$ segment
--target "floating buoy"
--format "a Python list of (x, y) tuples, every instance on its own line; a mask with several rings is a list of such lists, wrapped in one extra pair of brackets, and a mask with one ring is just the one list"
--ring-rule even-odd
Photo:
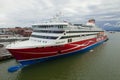
[(16, 65), (18, 66), (13, 66), (9, 68), (8, 67), (8, 72), (14, 72), (22, 68), (24, 66), (20, 65)]
[(95, 51), (91, 49), (90, 52), (91, 52)]

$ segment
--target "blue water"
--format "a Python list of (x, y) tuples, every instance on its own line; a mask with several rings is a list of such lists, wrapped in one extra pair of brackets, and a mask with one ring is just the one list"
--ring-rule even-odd
[(1, 61), (0, 64), (0, 80), (120, 80), (120, 43), (120, 33), (118, 32), (116, 33), (108, 33), (109, 37), (109, 39), (107, 42), (92, 50), (83, 54), (78, 54), (67, 57), (62, 57), (54, 60), (48, 61), (41, 63), (40, 63), (23, 68), (23, 69), (16, 72), (12, 73), (7, 72), (8, 67), (15, 65), (17, 65), (17, 63), (15, 59), (13, 59), (5, 61)]

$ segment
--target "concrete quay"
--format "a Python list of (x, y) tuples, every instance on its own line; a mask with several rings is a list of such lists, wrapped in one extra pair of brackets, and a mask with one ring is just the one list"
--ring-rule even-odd
[(28, 37), (13, 37), (9, 38), (0, 38), (0, 42), (10, 42), (20, 40), (28, 40), (30, 38)]
[(4, 48), (6, 47), (2, 47), (1, 49), (0, 47), (0, 61), (10, 59), (14, 57)]

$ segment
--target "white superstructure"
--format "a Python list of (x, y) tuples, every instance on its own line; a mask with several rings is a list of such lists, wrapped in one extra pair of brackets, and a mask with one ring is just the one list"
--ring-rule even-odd
[[(103, 32), (104, 32), (104, 31), (94, 25), (95, 26), (91, 25), (77, 25), (77, 26), (70, 23), (62, 22), (63, 23), (59, 22), (61, 23), (55, 22), (57, 23), (53, 22), (55, 23), (41, 23), (32, 25), (33, 31), (31, 36), (28, 41), (19, 42), (14, 44), (9, 45), (6, 47), (13, 48), (22, 48), (33, 47), (37, 47), (44, 46), (42, 47), (48, 46), (52, 46), (61, 45), (74, 42), (85, 40), (90, 38), (94, 38), (98, 36), (98, 33)], [(21, 45), (18, 45), (19, 44)]]

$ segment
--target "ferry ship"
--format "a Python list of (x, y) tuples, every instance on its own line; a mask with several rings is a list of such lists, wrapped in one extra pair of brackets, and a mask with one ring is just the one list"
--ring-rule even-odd
[(82, 53), (88, 51), (97, 46), (101, 44), (107, 40), (108, 38), (104, 30), (101, 29), (95, 25), (95, 21), (96, 20), (92, 19), (91, 20), (90, 19), (86, 25), (80, 24), (73, 24), (66, 22), (55, 22), (41, 23), (32, 25), (33, 31), (29, 39), (30, 40), (19, 42), (18, 42), (10, 44), (6, 47), (7, 49), (14, 57), (20, 64), (24, 65), (28, 65), (40, 62), (54, 58), (60, 56), (69, 55), (77, 53)]

